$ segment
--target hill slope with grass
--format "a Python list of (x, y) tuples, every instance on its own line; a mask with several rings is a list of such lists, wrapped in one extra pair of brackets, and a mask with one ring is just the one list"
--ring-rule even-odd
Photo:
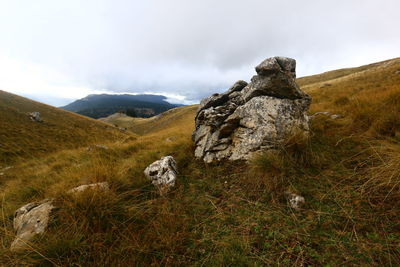
[[(0, 163), (9, 164), (20, 159), (26, 159), (45, 155), (49, 153), (65, 149), (71, 149), (97, 143), (112, 142), (128, 137), (129, 135), (101, 122), (66, 111), (21, 97), (4, 91), (0, 91)], [(36, 122), (31, 120), (27, 113), (36, 111), (40, 112), (43, 122)]]
[(400, 58), (389, 60), (355, 68), (333, 71), (308, 77), (299, 78), (298, 82), (301, 88), (313, 96), (313, 103), (311, 107), (311, 112), (324, 111), (329, 111), (335, 113), (340, 113), (346, 116), (349, 124), (346, 125), (346, 133), (355, 135), (368, 133), (369, 136), (381, 138), (399, 138), (400, 116)]
[[(173, 109), (160, 117), (111, 123), (118, 123), (141, 135), (137, 139), (110, 144), (108, 150), (89, 151), (82, 149), (60, 151), (43, 157), (40, 161), (27, 159), (16, 163), (14, 168), (2, 172), (0, 197), (2, 201), (0, 265), (11, 266), (234, 266), (398, 266), (400, 262), (400, 208), (400, 141), (399, 137), (400, 91), (399, 59), (362, 67), (356, 71), (339, 70), (317, 76), (300, 78), (299, 83), (313, 98), (311, 113), (323, 111), (342, 114), (343, 118), (333, 119), (328, 116), (317, 116), (312, 120), (310, 139), (290, 137), (276, 154), (262, 154), (249, 162), (225, 162), (206, 164), (194, 158), (191, 137), (194, 125), (195, 106)], [(11, 253), (8, 248), (14, 237), (12, 225), (14, 211), (25, 203), (53, 197), (57, 208), (48, 231), (33, 242), (30, 249), (22, 254)], [(142, 172), (149, 164), (165, 155), (173, 155), (178, 163), (179, 174), (176, 187), (167, 195), (160, 196)], [(111, 191), (107, 193), (89, 191), (76, 198), (65, 191), (81, 184), (103, 181), (110, 182)], [(283, 194), (287, 189), (305, 197), (306, 205), (299, 211), (289, 209)]]
[(95, 119), (108, 116), (114, 113), (123, 111), (127, 113), (132, 113), (137, 117), (149, 117), (154, 116), (175, 107), (180, 106), (180, 105), (171, 104), (166, 101), (167, 97), (160, 95), (135, 95), (123, 94), (119, 95), (103, 94), (94, 94), (75, 101), (61, 108), (66, 110), (75, 112), (79, 114), (91, 117)]
[(118, 127), (125, 128), (130, 131), (136, 134), (141, 135), (153, 133), (159, 131), (165, 131), (170, 128), (174, 128), (178, 131), (177, 127), (184, 127), (188, 129), (193, 129), (194, 119), (196, 111), (197, 111), (198, 105), (192, 105), (190, 106), (180, 107), (172, 109), (161, 114), (150, 118), (135, 118), (127, 116), (124, 114), (119, 113), (111, 115), (108, 117), (99, 119), (100, 121), (114, 125)]

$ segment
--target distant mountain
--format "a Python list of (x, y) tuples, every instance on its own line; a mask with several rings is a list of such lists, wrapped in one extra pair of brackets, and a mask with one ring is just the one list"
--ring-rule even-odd
[(182, 106), (169, 103), (166, 101), (166, 97), (161, 95), (152, 95), (148, 94), (136, 95), (122, 94), (124, 95), (100, 94), (93, 94), (75, 101), (65, 106), (61, 107), (63, 109), (81, 114), (96, 119), (106, 117), (117, 112), (124, 112), (129, 111), (131, 114), (132, 112), (138, 117), (150, 117), (161, 113), (175, 107)]

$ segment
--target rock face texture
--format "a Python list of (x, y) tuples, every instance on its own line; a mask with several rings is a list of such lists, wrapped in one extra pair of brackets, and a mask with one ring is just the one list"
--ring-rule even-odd
[(209, 163), (225, 159), (234, 160), (247, 160), (256, 152), (260, 150), (276, 149), (292, 132), (300, 131), (308, 135), (309, 127), (309, 119), (307, 113), (312, 98), (300, 90), (295, 81), (295, 75), (296, 60), (283, 57), (273, 57), (265, 60), (255, 68), (258, 75), (253, 76), (250, 83), (243, 81), (236, 82), (227, 92), (220, 94), (215, 94), (201, 101), (195, 120), (196, 127), (192, 137), (195, 144), (195, 157), (200, 158)]
[(149, 180), (162, 192), (163, 192), (175, 186), (175, 182), (177, 177), (177, 166), (176, 162), (172, 156), (166, 156), (154, 162), (145, 169), (144, 173)]
[(33, 237), (44, 232), (46, 230), (49, 220), (51, 211), (54, 207), (51, 200), (47, 199), (42, 201), (30, 203), (20, 208), (15, 212), (13, 224), (14, 228), (16, 232), (16, 236), (15, 240), (11, 243), (11, 250), (16, 251), (24, 249), (28, 247), (27, 244)]

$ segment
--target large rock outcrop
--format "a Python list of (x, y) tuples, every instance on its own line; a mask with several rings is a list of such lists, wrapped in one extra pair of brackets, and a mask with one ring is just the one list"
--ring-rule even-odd
[(257, 151), (267, 149), (275, 149), (290, 135), (298, 131), (308, 134), (309, 128), (309, 119), (307, 113), (312, 98), (300, 90), (295, 81), (296, 75), (295, 71), (296, 63), (294, 59), (282, 57), (273, 57), (265, 60), (255, 68), (258, 75), (253, 76), (250, 83), (243, 81), (236, 82), (227, 92), (220, 94), (215, 94), (201, 101), (195, 120), (196, 127), (192, 137), (195, 144), (195, 156), (202, 159), (208, 163), (225, 159), (234, 160), (247, 160)]

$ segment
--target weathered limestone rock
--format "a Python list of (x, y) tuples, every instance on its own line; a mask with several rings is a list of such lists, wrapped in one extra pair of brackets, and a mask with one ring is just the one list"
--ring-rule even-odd
[(41, 117), (40, 112), (31, 112), (27, 114), (29, 115), (29, 116), (32, 121), (41, 122), (42, 122), (42, 121)]
[(175, 182), (177, 178), (177, 166), (176, 162), (172, 156), (166, 156), (154, 162), (145, 169), (144, 173), (149, 180), (151, 180), (152, 184), (156, 186), (160, 190), (160, 194), (161, 193), (175, 186)]
[(11, 243), (11, 250), (15, 251), (22, 250), (28, 247), (28, 242), (32, 240), (36, 235), (44, 233), (47, 227), (51, 212), (54, 207), (52, 204), (52, 200), (46, 199), (42, 201), (30, 203), (20, 208), (15, 212), (13, 224), (14, 228), (16, 232), (16, 236), (15, 240)]
[(256, 152), (260, 150), (276, 149), (285, 139), (295, 132), (300, 131), (307, 135), (309, 131), (309, 119), (307, 112), (312, 99), (299, 88), (295, 81), (295, 69), (296, 63), (294, 59), (280, 57), (268, 58), (256, 67), (257, 75), (252, 78), (249, 84), (243, 81), (236, 82), (227, 92), (220, 94), (215, 94), (208, 98), (202, 100), (196, 116), (196, 128), (193, 134), (193, 139), (195, 143), (195, 156), (202, 159), (208, 163), (225, 159), (234, 160), (248, 159)]
[(288, 202), (289, 207), (295, 210), (299, 210), (305, 203), (305, 201), (304, 197), (297, 194), (296, 194), (289, 192), (285, 192), (285, 195)]
[(109, 191), (109, 186), (108, 182), (99, 182), (101, 183), (96, 183), (84, 185), (79, 186), (72, 189), (67, 192), (71, 193), (79, 193), (88, 190), (88, 189), (102, 191)]

